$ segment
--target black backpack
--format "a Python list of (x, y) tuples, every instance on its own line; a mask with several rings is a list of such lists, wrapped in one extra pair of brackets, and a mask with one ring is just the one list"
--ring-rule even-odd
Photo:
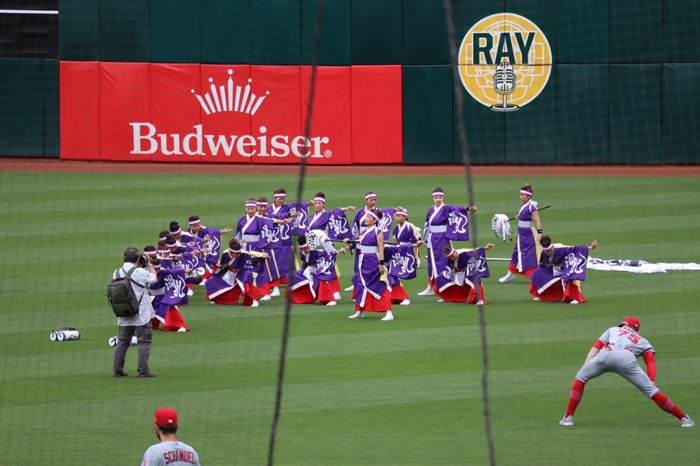
[(125, 277), (113, 279), (107, 288), (107, 296), (114, 313), (118, 317), (133, 317), (139, 313), (140, 304), (140, 300), (137, 299), (132, 287), (132, 283), (141, 286), (130, 278), (136, 267), (133, 268), (127, 272)]

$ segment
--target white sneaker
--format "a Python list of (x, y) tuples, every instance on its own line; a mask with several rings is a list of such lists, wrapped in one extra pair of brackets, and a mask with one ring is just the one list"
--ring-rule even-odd
[(532, 300), (534, 301), (539, 302), (542, 300), (540, 298), (536, 297)]
[(695, 423), (691, 420), (689, 416), (684, 417), (686, 418), (681, 419), (681, 427), (685, 427), (683, 428), (690, 427), (694, 427), (695, 425)]
[(340, 292), (335, 292), (334, 295), (333, 294), (335, 300), (338, 301), (336, 300), (341, 300), (342, 298), (340, 294)]
[(351, 319), (365, 318), (364, 317), (364, 311), (357, 311), (356, 313), (348, 317)]
[(500, 283), (504, 283), (512, 281), (514, 281), (515, 277), (515, 276), (512, 272), (508, 271), (506, 275), (498, 280)]
[(187, 296), (190, 297), (194, 295), (192, 294), (194, 294), (192, 289), (188, 288), (187, 289)]
[(559, 423), (560, 425), (565, 426), (574, 426), (574, 420), (573, 415), (569, 416), (567, 416), (565, 415), (561, 421)]
[(578, 304), (580, 303), (576, 300), (573, 300), (569, 303), (571, 304), (575, 304), (573, 305)]
[(276, 297), (280, 296), (280, 292), (279, 287), (274, 287), (272, 292), (271, 292), (270, 296), (275, 297)]
[(436, 302), (440, 303), (444, 303), (445, 301), (444, 299), (440, 299)]
[(187, 332), (187, 329), (183, 327), (180, 328), (176, 331), (180, 333), (184, 332)]
[(479, 300), (476, 304), (477, 305), (484, 305), (484, 301), (483, 300)]
[(259, 302), (256, 300), (255, 299), (251, 305), (251, 307), (257, 307), (259, 306)]
[(385, 317), (380, 320), (382, 321), (393, 321), (394, 319), (394, 317), (392, 311), (387, 311), (386, 315)]
[(266, 295), (261, 298), (260, 297), (260, 301), (266, 301), (271, 300), (271, 295)]
[(336, 304), (336, 301), (331, 301), (327, 303), (326, 306), (336, 306), (337, 302)]
[(411, 304), (410, 300), (406, 299), (404, 299), (400, 304), (400, 305), (405, 306), (409, 305)]
[(434, 290), (429, 284), (428, 286), (423, 292), (419, 292), (418, 295), (419, 296), (431, 296), (435, 294)]
[(343, 290), (346, 291), (353, 291), (354, 287), (352, 284), (351, 286), (350, 286)]

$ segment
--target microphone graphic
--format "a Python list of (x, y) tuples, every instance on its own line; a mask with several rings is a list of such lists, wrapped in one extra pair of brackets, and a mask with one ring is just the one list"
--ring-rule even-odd
[(503, 62), (496, 66), (496, 70), (494, 74), (494, 86), (495, 92), (503, 97), (502, 104), (491, 106), (491, 110), (499, 112), (508, 112), (518, 110), (520, 106), (509, 104), (507, 102), (507, 96), (513, 93), (516, 87), (516, 76), (510, 63), (506, 62)]

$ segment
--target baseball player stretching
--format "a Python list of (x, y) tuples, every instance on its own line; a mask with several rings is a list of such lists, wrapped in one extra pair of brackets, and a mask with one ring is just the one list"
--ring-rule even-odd
[[(574, 426), (573, 415), (582, 398), (585, 385), (588, 381), (607, 372), (614, 372), (626, 379), (657, 404), (660, 408), (681, 420), (681, 427), (694, 427), (693, 421), (656, 387), (654, 382), (656, 374), (654, 355), (655, 351), (648, 341), (639, 334), (640, 325), (639, 320), (633, 317), (628, 317), (619, 326), (610, 328), (602, 335), (591, 349), (581, 370), (577, 373), (571, 392), (566, 414), (559, 424), (563, 426)], [(648, 375), (638, 366), (637, 359), (640, 355), (644, 358), (647, 368)]]

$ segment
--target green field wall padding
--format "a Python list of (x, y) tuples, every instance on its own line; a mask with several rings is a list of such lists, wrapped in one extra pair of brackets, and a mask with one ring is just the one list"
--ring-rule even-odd
[(440, 66), (403, 66), (403, 146), (405, 163), (452, 163), (453, 159), (452, 120), (452, 68), (449, 64)]
[[(471, 28), (486, 18), (513, 13), (529, 20), (546, 38), (551, 50), (548, 62), (537, 66), (548, 67), (548, 82), (537, 95), (515, 112), (500, 112), (474, 94), (493, 91), (493, 83), (468, 91), (452, 69), (444, 5), (441, 0), (325, 0), (317, 61), (321, 66), (402, 65), (402, 134), (404, 163), (462, 163), (462, 149), (457, 128), (457, 91), (463, 98), (462, 115), (472, 164), (700, 164), (700, 95), (695, 91), (700, 81), (700, 8), (697, 0), (592, 0), (585, 2), (549, 0), (452, 0), (457, 49)], [(285, 66), (311, 65), (318, 0), (146, 0), (135, 2), (115, 0), (60, 0), (59, 5), (59, 60), (142, 63), (245, 64)], [(52, 59), (1, 58), (0, 156), (60, 157), (59, 84), (58, 60)], [(494, 76), (495, 65), (486, 74)]]

